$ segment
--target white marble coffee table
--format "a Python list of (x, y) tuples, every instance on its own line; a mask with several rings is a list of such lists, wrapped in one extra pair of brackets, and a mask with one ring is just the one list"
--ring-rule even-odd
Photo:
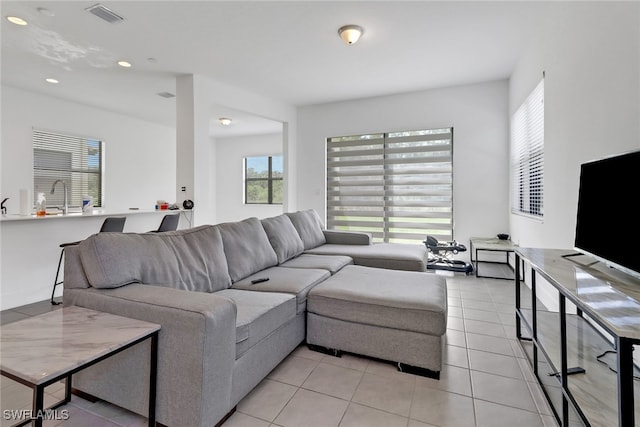
[[(66, 377), (66, 388), (65, 399), (53, 407), (57, 407), (70, 401), (72, 379), (73, 374), (145, 340), (151, 339), (150, 379), (149, 426), (155, 426), (155, 406), (157, 359), (157, 341), (160, 325), (74, 306), (70, 306), (44, 314), (3, 326), (0, 333), (1, 337), (0, 374), (32, 388), (34, 392), (33, 406), (31, 414), (35, 426), (40, 427), (43, 420), (53, 415), (43, 408), (45, 387)], [(27, 420), (20, 425), (31, 422)]]

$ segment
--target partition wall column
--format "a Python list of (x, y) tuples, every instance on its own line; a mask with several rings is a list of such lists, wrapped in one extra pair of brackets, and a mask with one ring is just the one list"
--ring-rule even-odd
[(183, 200), (189, 199), (194, 201), (195, 207), (192, 226), (204, 224), (212, 224), (216, 222), (214, 201), (215, 197), (215, 147), (209, 133), (210, 90), (206, 81), (203, 77), (194, 75), (185, 75), (176, 78), (176, 202), (181, 204)]

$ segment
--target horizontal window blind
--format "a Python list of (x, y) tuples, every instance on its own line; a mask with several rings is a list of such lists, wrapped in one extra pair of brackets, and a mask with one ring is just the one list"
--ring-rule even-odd
[(62, 184), (56, 184), (55, 194), (50, 194), (54, 182), (59, 179), (63, 180), (67, 186), (69, 206), (81, 206), (83, 197), (92, 196), (94, 206), (98, 207), (102, 206), (102, 174), (103, 144), (100, 140), (67, 135), (41, 130), (33, 129), (33, 148), (34, 203), (38, 192), (44, 192), (47, 200), (47, 206), (64, 206), (64, 193)]
[(513, 115), (511, 123), (511, 165), (512, 177), (511, 181), (512, 193), (512, 212), (537, 217), (543, 217), (543, 188), (544, 166), (544, 80), (542, 80)]
[(421, 243), (427, 234), (442, 240), (453, 239), (452, 172), (452, 128), (439, 129), (363, 135), (332, 138), (327, 139), (327, 227), (331, 229), (368, 232), (372, 234), (374, 241), (414, 243)]

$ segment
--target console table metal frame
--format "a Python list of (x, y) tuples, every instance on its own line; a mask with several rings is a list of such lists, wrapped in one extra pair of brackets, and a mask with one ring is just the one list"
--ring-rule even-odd
[[(8, 372), (0, 368), (0, 374), (26, 386), (30, 388), (34, 391), (32, 407), (32, 415), (35, 414), (35, 418), (25, 420), (14, 425), (13, 427), (19, 427), (33, 422), (35, 427), (42, 427), (44, 413), (48, 410), (53, 410), (71, 401), (72, 381), (72, 375), (142, 342), (150, 339), (151, 348), (150, 355), (149, 400), (148, 425), (155, 426), (155, 416), (157, 377), (157, 360), (158, 338), (159, 329), (157, 329), (123, 346), (113, 350), (97, 358), (89, 360), (76, 367), (71, 368), (40, 383), (34, 383), (26, 379)], [(65, 378), (65, 398), (45, 410), (44, 405), (44, 389), (48, 386)]]
[[(496, 238), (472, 237), (470, 240), (470, 256), (472, 264), (474, 264), (476, 277), (481, 278), (486, 278), (506, 280), (514, 280), (514, 277), (488, 276), (481, 276), (479, 273), (478, 263), (481, 262), (507, 265), (513, 270), (509, 262), (509, 253), (513, 253), (516, 246), (513, 245), (510, 240), (501, 240)], [(495, 261), (479, 261), (479, 251), (496, 252), (505, 252), (505, 262)], [(496, 245), (497, 247), (492, 247), (488, 246), (482, 247), (482, 240), (489, 245)], [(480, 243), (480, 247), (478, 247), (478, 243)], [(474, 252), (475, 254), (475, 261), (474, 258)], [(474, 240), (476, 243), (474, 246)], [(501, 245), (505, 247), (499, 247)]]
[[(538, 368), (538, 350), (550, 362), (548, 355), (538, 339), (536, 289), (536, 274), (540, 275), (558, 291), (559, 301), (560, 355), (561, 359), (559, 373), (560, 384), (562, 391), (562, 413), (557, 413), (546, 390), (542, 387), (543, 391), (553, 410), (557, 420), (562, 427), (569, 426), (569, 406), (570, 404), (586, 426), (592, 425), (576, 401), (569, 388), (568, 380), (567, 343), (567, 318), (566, 303), (567, 299), (576, 306), (577, 317), (582, 318), (585, 305), (577, 296), (548, 274), (545, 269), (530, 262), (531, 270), (531, 305), (532, 325), (528, 324), (521, 305), (520, 272), (520, 259), (528, 261), (529, 252), (546, 250), (526, 249), (516, 249), (515, 276), (516, 334), (519, 341), (531, 341), (533, 345), (533, 361), (531, 361), (536, 378), (541, 384)], [(634, 378), (633, 345), (640, 344), (640, 339), (626, 336), (621, 336), (614, 331), (597, 316), (590, 315), (589, 319), (595, 322), (613, 337), (617, 356), (617, 381), (618, 401), (618, 427), (635, 427), (634, 396)], [(522, 335), (522, 329), (523, 323), (531, 336), (527, 337)], [(562, 262), (562, 255), (557, 255), (558, 261)], [(593, 334), (600, 334), (594, 327)], [(592, 327), (591, 323), (583, 322)], [(571, 251), (563, 251), (567, 254)]]

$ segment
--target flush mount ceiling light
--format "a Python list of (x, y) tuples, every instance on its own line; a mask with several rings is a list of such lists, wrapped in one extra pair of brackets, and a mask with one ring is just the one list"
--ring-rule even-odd
[(354, 25), (347, 25), (342, 27), (338, 31), (338, 33), (344, 42), (350, 45), (355, 44), (360, 38), (364, 30), (360, 26)]
[(224, 126), (229, 126), (231, 124), (232, 120), (233, 119), (227, 118), (220, 118), (219, 120), (221, 125)]
[(124, 68), (128, 68), (132, 67), (132, 65), (131, 63), (127, 61), (122, 60), (117, 62), (118, 65)]
[(58, 84), (59, 82), (60, 81), (54, 78), (47, 78), (44, 80), (48, 83), (53, 84)]
[(26, 26), (28, 24), (27, 21), (21, 18), (14, 16), (7, 16), (6, 19), (10, 22), (16, 25), (22, 26)]

